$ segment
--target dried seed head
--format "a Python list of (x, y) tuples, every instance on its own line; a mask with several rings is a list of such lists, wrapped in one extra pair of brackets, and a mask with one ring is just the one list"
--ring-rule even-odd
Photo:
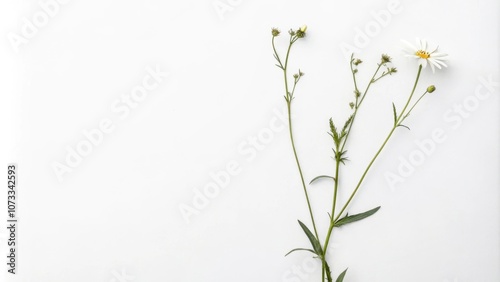
[(391, 62), (391, 57), (385, 54), (382, 54), (381, 59), (381, 63), (383, 64)]
[(280, 35), (280, 31), (276, 28), (272, 28), (272, 36), (275, 37)]

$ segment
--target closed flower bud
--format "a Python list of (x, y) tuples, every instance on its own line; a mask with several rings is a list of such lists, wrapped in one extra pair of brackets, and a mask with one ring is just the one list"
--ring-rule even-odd
[(298, 38), (302, 38), (306, 36), (306, 34), (307, 26), (305, 25), (301, 27), (295, 32), (297, 33), (295, 33)]
[(427, 92), (430, 93), (434, 92), (436, 89), (437, 88), (433, 85), (432, 85), (427, 88)]
[(391, 57), (385, 54), (382, 54), (381, 60), (382, 64), (388, 63), (391, 62)]
[(280, 35), (280, 31), (276, 28), (272, 28), (272, 36), (275, 37)]

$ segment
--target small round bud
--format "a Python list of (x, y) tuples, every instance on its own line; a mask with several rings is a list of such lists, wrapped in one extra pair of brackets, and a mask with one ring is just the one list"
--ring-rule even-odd
[(293, 74), (294, 79), (298, 79), (299, 75), (297, 74)]
[(354, 103), (352, 102), (350, 102), (349, 105), (352, 110), (354, 107)]
[(275, 37), (280, 35), (280, 31), (276, 28), (272, 28), (272, 36)]
[(356, 67), (357, 66), (363, 62), (363, 61), (359, 59), (355, 59), (353, 63)]
[(307, 26), (305, 25), (301, 27), (295, 32), (295, 33), (298, 38), (302, 38), (306, 36), (306, 34)]
[(430, 93), (434, 92), (436, 89), (437, 88), (433, 85), (432, 85), (427, 88), (427, 92)]

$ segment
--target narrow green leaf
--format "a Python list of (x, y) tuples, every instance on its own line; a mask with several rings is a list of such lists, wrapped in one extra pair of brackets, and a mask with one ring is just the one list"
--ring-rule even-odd
[(343, 139), (347, 134), (347, 132), (343, 131), (342, 131), (339, 137), (341, 141), (342, 139), (343, 141)]
[(313, 250), (304, 248), (296, 248), (288, 252), (285, 256), (289, 255), (291, 253), (297, 251), (308, 251), (313, 253), (316, 254)]
[(323, 256), (323, 254), (321, 246), (318, 240), (317, 239), (307, 227), (305, 224), (303, 224), (299, 219), (298, 221), (301, 227), (306, 234), (311, 243), (316, 254), (321, 257)]
[(352, 121), (354, 117), (354, 114), (352, 114), (346, 121), (343, 128), (342, 129), (342, 135), (345, 136), (347, 132), (346, 131), (348, 127)]
[(348, 158), (342, 158), (338, 160), (340, 161), (340, 162), (345, 165), (345, 161), (348, 161)]
[(333, 133), (337, 131), (337, 130), (333, 122), (333, 120), (331, 117), (329, 120), (330, 131)]
[(343, 271), (338, 277), (336, 281), (337, 282), (343, 282), (345, 276), (348, 269), (347, 269)]
[(409, 127), (402, 124), (397, 125), (408, 129), (409, 130), (411, 129)]
[(340, 138), (336, 127), (333, 122), (332, 118), (329, 119), (330, 130), (332, 134), (334, 142), (338, 148), (338, 144), (340, 143)]
[(331, 176), (327, 175), (322, 175), (318, 176), (312, 179), (309, 184), (311, 184), (315, 181), (322, 178), (329, 178), (335, 181), (335, 178)]
[(392, 103), (393, 109), (394, 121), (394, 125), (396, 125), (397, 121), (397, 114), (396, 109), (394, 103)]
[(349, 215), (344, 216), (346, 217), (341, 218), (334, 223), (334, 226), (337, 227), (354, 222), (359, 221), (372, 215), (376, 213), (380, 208), (380, 207), (381, 206), (377, 207), (368, 211), (359, 214)]

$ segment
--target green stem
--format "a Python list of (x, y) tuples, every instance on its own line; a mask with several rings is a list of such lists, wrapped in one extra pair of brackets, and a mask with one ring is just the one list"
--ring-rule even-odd
[(316, 238), (319, 238), (311, 206), (309, 197), (304, 179), (301, 167), (296, 150), (293, 134), (291, 118), (291, 102), (288, 102), (287, 105), (288, 112), (289, 130), (290, 138), (294, 155), (299, 172), (301, 180), (309, 211), (314, 230)]
[(412, 99), (413, 96), (419, 79), (421, 73), (422, 67), (422, 65), (419, 65), (418, 73), (417, 74), (417, 78), (416, 80), (410, 96), (399, 116), (396, 123), (399, 123), (405, 112)]
[(414, 108), (420, 101), (428, 92), (427, 91), (423, 93), (419, 98), (408, 111), (406, 115), (404, 116), (400, 122), (400, 124), (407, 118)]
[[(355, 91), (359, 91), (357, 84), (356, 75), (354, 74), (356, 74), (353, 68), (353, 63), (354, 59), (352, 54), (351, 57), (350, 65), (351, 71), (353, 78), (354, 85), (355, 89)], [(356, 98), (358, 98), (357, 96)]]
[(377, 78), (372, 81), (373, 83), (377, 81), (386, 76), (391, 74), (391, 72), (386, 72), (384, 71), (381, 76)]
[[(332, 235), (332, 233), (334, 225), (334, 219), (337, 199), (337, 195), (339, 179), (339, 175), (340, 159), (336, 158), (335, 176), (334, 185), (334, 194), (333, 198), (332, 211), (331, 215), (329, 228), (327, 234), (324, 245), (323, 253), (326, 255), (329, 242)], [(337, 150), (339, 149), (338, 147)]]
[(297, 153), (294, 140), (293, 134), (293, 130), (291, 116), (291, 105), (293, 97), (293, 94), (289, 92), (288, 79), (287, 75), (288, 65), (288, 61), (291, 48), (294, 42), (297, 41), (291, 35), (289, 44), (286, 55), (285, 62), (283, 70), (285, 86), (287, 105), (288, 117), (289, 129), (289, 133), (292, 147), (296, 163), (300, 176), (301, 181), (306, 199), (307, 204), (313, 227), (316, 238), (319, 238), (310, 201), (305, 182), (304, 178), (299, 159)]
[(396, 124), (393, 125), (393, 127), (379, 149), (368, 165), (357, 184), (354, 190), (345, 204), (337, 216), (334, 220), (335, 223), (340, 217), (346, 209), (356, 194), (360, 187), (363, 181), (371, 167), (382, 151), (391, 137), (395, 130), (400, 124), (402, 120), (403, 115), (407, 108), (413, 96), (421, 74), (422, 66), (420, 65), (414, 85), (411, 93), (406, 104), (398, 118)]
[(325, 280), (326, 262), (324, 258), (322, 260), (322, 280), (320, 281), (324, 282)]
[[(331, 221), (329, 227), (325, 241), (324, 248), (324, 253), (326, 253), (329, 242), (332, 235), (335, 219), (334, 221), (335, 214), (337, 195), (339, 179), (339, 172), (340, 160), (336, 160), (335, 180), (334, 193), (334, 197), (332, 207)], [(361, 98), (359, 101), (359, 97), (356, 97), (356, 102), (355, 109), (353, 115), (353, 119), (350, 124), (345, 138), (340, 149), (338, 147), (337, 150), (338, 152), (342, 152), (344, 149), (347, 140), (350, 134), (351, 130), (353, 124), (359, 108), (363, 101), (372, 84), (374, 83), (374, 79), (383, 64), (379, 64), (365, 90), (361, 96)], [(358, 91), (357, 82), (354, 70), (352, 66), (352, 58), (350, 66), (354, 82), (355, 90)]]
[[(374, 82), (374, 79), (380, 69), (382, 65), (383, 64), (379, 64), (371, 79), (362, 95), (360, 100), (358, 104), (358, 97), (356, 97), (356, 101), (355, 110), (353, 114), (353, 118), (349, 126), (348, 130), (341, 147), (340, 151), (343, 151), (350, 134), (352, 126), (353, 126), (358, 110), (365, 98), (368, 91), (369, 91), (370, 87)], [(357, 86), (355, 82), (355, 87), (357, 90)], [(351, 71), (352, 69), (352, 62), (351, 64)], [(353, 78), (355, 75), (353, 71), (353, 73)], [(334, 216), (332, 213), (332, 217)]]
[(282, 70), (283, 69), (283, 65), (280, 59), (275, 46), (275, 37), (273, 37), (272, 40), (272, 45), (275, 57), (279, 64), (279, 66)]

